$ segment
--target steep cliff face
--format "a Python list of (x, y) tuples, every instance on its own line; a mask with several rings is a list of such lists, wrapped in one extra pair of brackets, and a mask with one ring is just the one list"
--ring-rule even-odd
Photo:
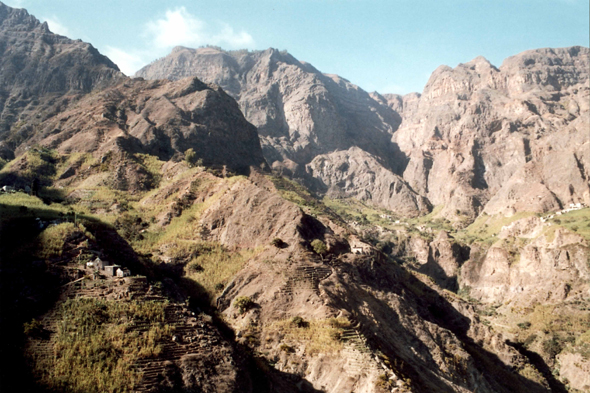
[(541, 222), (539, 218), (534, 216), (516, 221), (509, 226), (505, 226), (498, 236), (499, 240), (483, 253), (474, 249), (474, 255), (462, 269), (462, 285), (470, 287), (470, 295), (487, 303), (509, 303), (527, 306), (534, 303), (557, 303), (582, 299), (589, 289), (590, 275), (590, 249), (585, 239), (563, 228), (552, 230)]
[(396, 168), (398, 156), (394, 147), (388, 140), (399, 125), (400, 119), (396, 112), (378, 103), (356, 86), (338, 76), (322, 74), (311, 65), (299, 61), (287, 53), (273, 49), (252, 52), (244, 51), (227, 52), (213, 48), (192, 49), (177, 47), (165, 58), (158, 60), (138, 71), (136, 75), (149, 79), (178, 79), (189, 76), (196, 76), (206, 82), (216, 83), (237, 100), (246, 118), (257, 127), (261, 136), (266, 159), (278, 166), (286, 158), (300, 165), (309, 163), (316, 155), (357, 146), (381, 157), (389, 168)]
[(76, 41), (51, 33), (46, 23), (41, 23), (23, 9), (14, 9), (0, 3), (0, 66), (2, 70), (0, 74), (0, 156), (9, 159), (14, 157), (14, 149), (24, 140), (33, 134), (34, 125), (48, 119), (81, 94), (112, 85), (124, 77), (115, 64), (86, 42)]
[[(403, 178), (419, 193), (428, 197), (433, 205), (444, 205), (443, 215), (450, 217), (458, 212), (472, 218), (482, 211), (493, 214), (527, 210), (541, 212), (552, 210), (569, 203), (590, 202), (587, 175), (589, 162), (588, 105), (589, 90), (588, 69), (588, 49), (580, 47), (558, 49), (543, 49), (525, 52), (507, 59), (499, 69), (481, 57), (452, 69), (443, 65), (434, 72), (426, 86), (415, 111), (404, 112), (404, 122), (393, 138), (410, 159)], [(400, 107), (399, 98), (389, 102), (394, 109)]]

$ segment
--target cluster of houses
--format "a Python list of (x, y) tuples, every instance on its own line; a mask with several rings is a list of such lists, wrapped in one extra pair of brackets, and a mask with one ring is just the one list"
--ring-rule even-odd
[(569, 208), (563, 209), (550, 215), (545, 217), (541, 217), (541, 221), (544, 222), (554, 218), (556, 216), (558, 216), (572, 211), (579, 210), (586, 207), (587, 206), (583, 203), (570, 203)]
[(126, 268), (119, 265), (107, 265), (107, 262), (103, 261), (98, 256), (96, 259), (86, 264), (87, 269), (92, 270), (96, 272), (101, 272), (108, 277), (127, 277), (131, 275), (130, 271)]
[(0, 193), (16, 193), (17, 191), (24, 192), (28, 194), (32, 194), (32, 190), (30, 186), (25, 186), (24, 189), (18, 189), (18, 191), (15, 187), (7, 185), (3, 185), (5, 186), (0, 187)]

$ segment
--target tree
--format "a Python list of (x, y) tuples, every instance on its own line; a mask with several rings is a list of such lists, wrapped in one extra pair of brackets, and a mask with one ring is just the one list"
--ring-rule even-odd
[(193, 167), (195, 165), (196, 161), (196, 154), (193, 148), (190, 148), (186, 150), (184, 154), (185, 160), (189, 167)]
[(322, 256), (326, 254), (328, 250), (326, 245), (323, 241), (319, 239), (316, 239), (311, 242), (311, 245), (313, 249), (318, 255)]

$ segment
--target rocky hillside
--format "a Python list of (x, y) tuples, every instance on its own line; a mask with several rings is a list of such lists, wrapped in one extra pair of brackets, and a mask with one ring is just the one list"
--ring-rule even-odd
[[(220, 85), (237, 100), (247, 119), (259, 128), (266, 159), (285, 174), (298, 178), (307, 178), (307, 184), (320, 192), (366, 200), (408, 216), (427, 213), (430, 206), (444, 206), (439, 215), (450, 219), (459, 226), (472, 222), (481, 211), (491, 214), (525, 211), (546, 212), (577, 202), (590, 203), (587, 174), (589, 145), (588, 137), (588, 48), (575, 47), (560, 49), (543, 49), (526, 52), (510, 58), (498, 69), (481, 57), (452, 69), (444, 65), (434, 72), (421, 95), (413, 93), (405, 96), (369, 94), (339, 77), (322, 74), (308, 64), (298, 61), (288, 54), (271, 49), (261, 52), (234, 51), (227, 52), (214, 48), (189, 49), (177, 48), (168, 56), (143, 68), (137, 74), (144, 77), (176, 79), (192, 75)], [(371, 167), (371, 186), (356, 180), (366, 177), (364, 167)]]
[(50, 32), (46, 23), (41, 23), (23, 9), (13, 9), (0, 2), (0, 66), (2, 70), (0, 74), (0, 159), (14, 159), (14, 149), (35, 133), (35, 127), (65, 108), (69, 102), (86, 93), (115, 84), (124, 77), (115, 64), (96, 50), (92, 45), (54, 34)]
[[(2, 57), (3, 67), (0, 79), (3, 113), (4, 130), (0, 130), (1, 148), (6, 159), (20, 157), (11, 163), (13, 170), (5, 172), (9, 182), (22, 186), (34, 180), (29, 176), (19, 179), (26, 172), (41, 179), (43, 173), (35, 173), (23, 154), (33, 146), (39, 145), (65, 153), (90, 153), (104, 165), (117, 161), (116, 177), (107, 183), (125, 189), (148, 188), (150, 174), (127, 159), (132, 154), (149, 154), (165, 160), (182, 160), (189, 149), (188, 161), (210, 165), (224, 166), (235, 172), (248, 172), (250, 166), (266, 165), (262, 154), (256, 129), (244, 119), (236, 103), (217, 86), (206, 85), (194, 77), (177, 83), (163, 82), (149, 82), (126, 78), (109, 59), (99, 54), (91, 45), (56, 35), (24, 10), (14, 10), (2, 4), (0, 8), (0, 46), (4, 51)], [(60, 176), (67, 179), (79, 171), (82, 161), (72, 163)]]
[[(332, 175), (311, 181), (310, 169), (306, 168), (317, 156), (359, 147), (351, 152), (358, 152), (357, 160), (362, 160), (365, 154), (373, 156), (374, 165), (388, 172), (401, 175), (407, 159), (390, 139), (402, 120), (397, 112), (373, 99), (370, 95), (348, 81), (335, 75), (323, 74), (309, 64), (296, 59), (288, 53), (273, 49), (252, 52), (244, 51), (227, 52), (213, 47), (194, 49), (177, 47), (165, 58), (158, 60), (138, 71), (136, 75), (149, 79), (168, 79), (175, 80), (189, 76), (196, 76), (209, 83), (216, 83), (237, 100), (246, 118), (258, 128), (265, 158), (275, 170), (292, 177), (308, 180), (306, 184), (320, 191), (336, 185)], [(368, 198), (383, 206), (391, 206), (391, 196), (380, 194), (375, 196), (371, 194)], [(427, 205), (412, 204), (402, 208), (414, 215), (427, 212)], [(362, 188), (351, 182), (344, 191), (348, 196), (362, 193)], [(404, 193), (412, 193), (403, 180), (395, 178)], [(378, 187), (385, 190), (391, 185), (383, 175), (378, 181), (384, 181)], [(351, 169), (343, 172), (352, 177), (359, 175)]]

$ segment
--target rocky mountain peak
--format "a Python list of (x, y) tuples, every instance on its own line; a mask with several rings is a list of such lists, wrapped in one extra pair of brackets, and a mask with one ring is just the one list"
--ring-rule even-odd
[(11, 28), (17, 30), (31, 30), (38, 28), (47, 32), (49, 31), (46, 23), (42, 23), (24, 9), (18, 9), (9, 7), (0, 1), (0, 27), (2, 30)]
[(506, 59), (500, 68), (502, 72), (508, 78), (508, 88), (512, 95), (542, 88), (548, 91), (560, 91), (578, 84), (586, 84), (589, 78), (590, 59), (590, 50), (584, 47), (575, 46), (567, 48), (545, 48), (526, 51)]
[(46, 23), (42, 23), (22, 9), (14, 9), (0, 3), (0, 87), (0, 157), (11, 159), (18, 144), (32, 136), (35, 124), (41, 122), (54, 115), (71, 100), (91, 91), (113, 85), (125, 77), (110, 59), (102, 55), (90, 44), (54, 34), (49, 30)]

